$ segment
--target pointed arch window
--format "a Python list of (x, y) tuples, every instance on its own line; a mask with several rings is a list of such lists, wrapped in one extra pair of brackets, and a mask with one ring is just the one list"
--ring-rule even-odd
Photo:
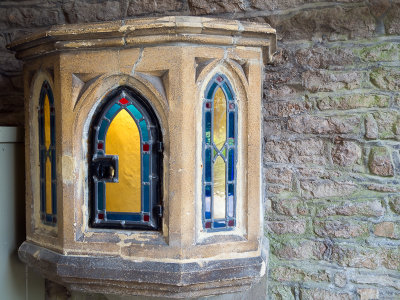
[(106, 98), (102, 107), (98, 113), (92, 126), (92, 149), (90, 174), (92, 189), (92, 212), (91, 223), (93, 227), (150, 229), (157, 230), (160, 226), (160, 219), (162, 214), (161, 199), (161, 168), (162, 144), (159, 124), (155, 115), (147, 100), (137, 92), (122, 86)]
[(56, 177), (56, 156), (55, 133), (55, 111), (53, 94), (49, 82), (45, 81), (42, 85), (39, 100), (39, 110), (38, 114), (39, 128), (39, 152), (40, 174), (40, 217), (43, 223), (51, 225), (55, 225), (57, 221), (57, 207), (56, 186), (57, 182)]
[(207, 231), (213, 231), (233, 229), (236, 225), (236, 172), (237, 150), (237, 106), (236, 99), (231, 86), (227, 78), (222, 74), (216, 74), (209, 83), (205, 91), (203, 105), (203, 165), (202, 188), (203, 228)]

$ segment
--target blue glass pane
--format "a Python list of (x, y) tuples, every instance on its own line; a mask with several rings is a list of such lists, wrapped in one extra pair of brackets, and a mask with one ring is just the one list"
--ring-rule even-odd
[(53, 182), (52, 184), (52, 188), (51, 192), (52, 196), (52, 213), (55, 214), (57, 213), (57, 203), (56, 198), (57, 200), (56, 195), (56, 182)]
[(128, 107), (127, 105), (127, 108), (133, 115), (137, 120), (140, 120), (142, 117), (142, 115), (138, 109), (133, 105), (129, 105)]
[(51, 223), (52, 223), (53, 219), (52, 215), (47, 215), (46, 213), (45, 221)]
[(103, 210), (104, 208), (104, 184), (103, 182), (99, 182), (97, 183), (98, 189), (98, 197), (97, 201), (98, 205), (98, 210)]
[(46, 87), (49, 99), (50, 106), (51, 105), (55, 104), (54, 103), (54, 99), (52, 91), (50, 88), (50, 87), (47, 83)]
[(55, 157), (56, 159), (55, 153), (55, 149), (51, 150), (50, 149), (51, 157), (51, 176), (52, 180), (56, 180), (56, 168)]
[(51, 145), (55, 145), (55, 119), (54, 115), (51, 115), (50, 118), (50, 133)]
[(45, 156), (46, 151), (44, 150), (39, 151), (41, 152), (40, 159), (40, 177), (43, 178), (44, 178), (45, 174), (45, 162), (46, 154)]
[(141, 221), (142, 219), (142, 218), (141, 214), (129, 214), (117, 213), (107, 212), (107, 219), (110, 220), (115, 220), (136, 221)]
[(234, 149), (230, 149), (229, 151), (228, 164), (228, 180), (230, 181), (234, 180)]
[(211, 219), (211, 187), (212, 186), (208, 185), (206, 186), (205, 187), (205, 206), (205, 219)]
[(143, 165), (142, 163), (143, 171), (143, 181), (145, 182), (149, 182), (149, 168), (150, 170), (149, 161), (149, 154), (143, 154)]
[(119, 104), (114, 104), (108, 111), (105, 116), (110, 120), (112, 119), (117, 112), (121, 107)]
[(104, 140), (105, 138), (105, 134), (108, 124), (109, 123), (105, 120), (104, 119), (101, 123), (99, 130), (98, 136), (98, 140)]
[(222, 86), (227, 96), (228, 100), (233, 100), (232, 94), (229, 88), (225, 82)]
[(234, 215), (234, 185), (232, 184), (228, 184), (228, 215), (229, 217), (233, 217)]
[(143, 197), (144, 197), (143, 201), (144, 205), (143, 204), (144, 208), (144, 212), (148, 213), (149, 211), (149, 205), (150, 201), (149, 196), (149, 185), (143, 185)]
[(211, 182), (211, 149), (206, 149), (205, 152), (205, 167), (204, 165), (205, 171), (205, 182)]
[(143, 142), (149, 141), (148, 140), (148, 132), (146, 122), (147, 121), (143, 120), (139, 123), (141, 130), (142, 136)]
[(213, 99), (213, 94), (217, 86), (217, 83), (214, 82), (211, 86), (207, 94), (207, 99)]
[(226, 225), (225, 221), (215, 221), (213, 224), (214, 228), (221, 228), (226, 227)]
[(45, 184), (44, 180), (41, 180), (41, 196), (40, 194), (41, 198), (41, 212), (45, 212)]
[(234, 118), (235, 118), (234, 112), (230, 112), (229, 115), (229, 136), (227, 137), (232, 138), (234, 138), (235, 126)]
[(211, 142), (211, 112), (206, 112), (205, 115), (205, 142), (206, 144), (210, 144)]
[(44, 144), (44, 132), (43, 117), (41, 112), (39, 119), (39, 131), (40, 129), (39, 136), (39, 144), (42, 145)]

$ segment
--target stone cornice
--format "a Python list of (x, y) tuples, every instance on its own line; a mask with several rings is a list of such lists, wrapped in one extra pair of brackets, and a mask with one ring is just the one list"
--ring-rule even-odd
[(17, 58), (26, 60), (35, 57), (58, 51), (71, 51), (79, 49), (93, 49), (134, 47), (181, 43), (196, 44), (256, 47), (262, 47), (265, 62), (271, 61), (272, 55), (276, 50), (276, 31), (267, 24), (263, 24), (211, 18), (184, 16), (172, 16), (170, 17), (133, 19), (90, 24), (59, 25), (16, 41), (8, 45), (9, 49), (17, 52)]

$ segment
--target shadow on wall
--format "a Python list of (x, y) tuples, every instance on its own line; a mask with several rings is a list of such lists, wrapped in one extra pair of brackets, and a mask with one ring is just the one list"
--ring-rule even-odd
[(25, 239), (25, 196), (24, 155), (23, 132), (20, 128), (12, 127), (0, 127), (0, 224), (0, 257), (9, 258), (0, 260), (0, 290), (2, 299), (44, 299), (44, 280), (21, 262), (19, 261), (17, 251), (19, 246)]

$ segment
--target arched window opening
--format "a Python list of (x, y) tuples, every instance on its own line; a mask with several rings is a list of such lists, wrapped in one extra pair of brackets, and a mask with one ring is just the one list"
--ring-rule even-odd
[(202, 186), (203, 228), (207, 231), (215, 231), (233, 229), (236, 225), (236, 172), (237, 150), (237, 108), (236, 99), (230, 84), (226, 77), (221, 74), (216, 74), (208, 85), (205, 91), (203, 105), (203, 169)]
[(104, 102), (96, 116), (92, 126), (92, 152), (90, 166), (92, 209), (91, 223), (93, 227), (146, 229), (157, 230), (161, 224), (160, 219), (162, 215), (161, 196), (161, 172), (162, 144), (159, 124), (155, 115), (147, 100), (137, 92), (122, 86), (106, 97)]
[(55, 111), (53, 94), (49, 82), (45, 81), (42, 85), (39, 100), (39, 110), (38, 114), (39, 128), (39, 151), (40, 173), (40, 217), (43, 223), (50, 225), (55, 225), (57, 222), (57, 207), (56, 186), (57, 182), (56, 177), (56, 157), (55, 134)]

